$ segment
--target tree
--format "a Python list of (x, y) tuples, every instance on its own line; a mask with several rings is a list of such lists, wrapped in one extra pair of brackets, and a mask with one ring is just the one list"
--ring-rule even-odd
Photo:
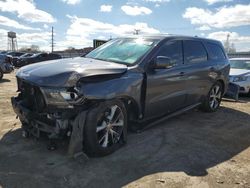
[(34, 52), (32, 53), (40, 52), (40, 49), (38, 45), (32, 45), (28, 47), (24, 47), (20, 48), (20, 51), (25, 52)]
[(66, 50), (66, 51), (71, 52), (75, 51), (75, 48), (73, 47), (68, 47)]
[(33, 52), (39, 52), (40, 50), (39, 46), (37, 45), (31, 45), (31, 47), (30, 47)]

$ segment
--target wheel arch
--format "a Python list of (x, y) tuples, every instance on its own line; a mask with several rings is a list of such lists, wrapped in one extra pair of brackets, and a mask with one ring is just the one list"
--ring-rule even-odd
[(225, 92), (225, 86), (226, 86), (224, 81), (222, 79), (218, 79), (217, 82), (219, 82), (222, 86), (223, 95)]
[(117, 98), (122, 101), (124, 104), (126, 108), (128, 117), (128, 120), (133, 121), (135, 121), (139, 119), (140, 113), (140, 107), (138, 103), (137, 104), (136, 100), (131, 97), (125, 96)]

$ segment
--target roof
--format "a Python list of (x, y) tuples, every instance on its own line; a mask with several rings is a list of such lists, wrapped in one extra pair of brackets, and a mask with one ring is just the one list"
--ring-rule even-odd
[[(139, 37), (152, 39), (156, 39), (161, 40), (169, 38), (176, 38), (174, 37), (178, 38), (193, 39), (198, 39), (212, 42), (219, 43), (220, 43), (220, 41), (212, 39), (199, 37), (197, 36), (188, 36), (184, 35), (168, 34), (156, 34), (148, 35), (145, 34), (141, 35), (136, 35), (124, 36), (125, 39), (126, 37), (129, 38), (139, 38)], [(123, 38), (123, 37), (117, 37), (119, 38)]]

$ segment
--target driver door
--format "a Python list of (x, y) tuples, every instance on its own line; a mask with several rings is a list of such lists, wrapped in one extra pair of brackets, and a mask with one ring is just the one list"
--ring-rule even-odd
[(168, 58), (173, 66), (169, 68), (161, 69), (151, 66), (150, 67), (147, 73), (147, 83), (146, 96), (145, 113), (145, 117), (151, 118), (167, 114), (175, 111), (184, 107), (185, 106), (186, 98), (185, 73), (185, 68), (183, 62), (183, 55), (182, 40), (171, 40), (173, 41), (168, 41), (160, 47), (154, 58), (152, 63), (156, 62), (158, 56), (162, 56)]

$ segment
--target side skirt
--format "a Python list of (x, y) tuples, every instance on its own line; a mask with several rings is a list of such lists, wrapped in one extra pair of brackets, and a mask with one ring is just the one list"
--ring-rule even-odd
[[(202, 104), (200, 103), (196, 103), (196, 104), (188, 106), (178, 111), (172, 113), (166, 116), (164, 116), (158, 119), (157, 120), (150, 123), (145, 126), (144, 125), (141, 129), (137, 130), (137, 133), (143, 132), (143, 131), (148, 129), (158, 124), (171, 118), (181, 114), (185, 112), (195, 108), (199, 106), (200, 105)], [(143, 121), (141, 122), (137, 122), (139, 123), (143, 123)]]

